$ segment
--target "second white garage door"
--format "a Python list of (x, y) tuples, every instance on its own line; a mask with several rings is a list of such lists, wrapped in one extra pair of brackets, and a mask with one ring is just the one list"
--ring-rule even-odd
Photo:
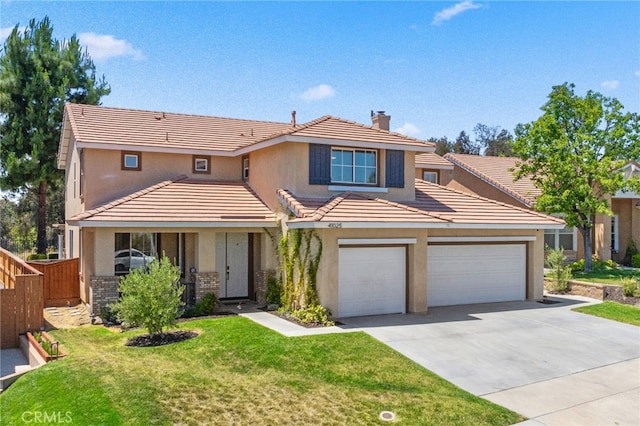
[(405, 312), (406, 264), (406, 247), (341, 247), (339, 250), (338, 317), (344, 317), (373, 315)]
[(428, 306), (439, 306), (521, 300), (525, 300), (526, 282), (526, 248), (524, 244), (483, 244), (479, 245), (432, 245), (428, 247), (427, 278), (427, 288)]

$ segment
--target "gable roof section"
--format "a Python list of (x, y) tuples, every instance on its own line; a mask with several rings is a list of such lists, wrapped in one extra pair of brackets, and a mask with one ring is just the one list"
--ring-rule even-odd
[(541, 190), (535, 187), (531, 179), (523, 178), (514, 182), (513, 173), (509, 170), (515, 167), (520, 158), (510, 157), (498, 157), (448, 153), (443, 157), (446, 159), (487, 183), (519, 201), (528, 207), (532, 207), (535, 203), (536, 198), (541, 194)]
[(241, 182), (226, 182), (204, 181), (179, 177), (175, 179), (162, 182), (92, 210), (77, 215), (69, 219), (68, 223), (91, 227), (107, 227), (111, 226), (126, 227), (154, 226), (161, 227), (177, 226), (202, 227), (276, 226), (276, 217), (271, 211), (247, 185)]
[(413, 138), (330, 116), (326, 116), (302, 125), (293, 126), (288, 123), (249, 120), (115, 108), (67, 103), (65, 107), (65, 117), (58, 155), (58, 167), (64, 168), (72, 133), (78, 146), (108, 149), (121, 149), (209, 155), (236, 156), (268, 146), (284, 142), (338, 143), (343, 145), (411, 150), (428, 152), (434, 150), (433, 144)]
[(415, 155), (415, 168), (428, 168), (449, 170), (453, 170), (453, 164), (449, 161), (441, 156), (434, 152), (432, 153), (420, 153)]
[(416, 179), (416, 200), (412, 202), (393, 202), (386, 200), (348, 192), (339, 194), (329, 199), (307, 198), (298, 198), (288, 190), (278, 189), (279, 198), (296, 217), (287, 222), (291, 228), (319, 227), (380, 228), (463, 228), (513, 229), (563, 228), (564, 224), (562, 220), (539, 213), (465, 193)]

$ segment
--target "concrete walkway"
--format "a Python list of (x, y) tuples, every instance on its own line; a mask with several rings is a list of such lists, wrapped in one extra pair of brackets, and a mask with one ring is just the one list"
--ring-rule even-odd
[(433, 308), (425, 315), (391, 315), (342, 319), (344, 325), (325, 328), (304, 328), (265, 312), (253, 312), (240, 314), (287, 336), (298, 336), (336, 332), (363, 331), (440, 376), (468, 391), (528, 417), (527, 425), (584, 425), (640, 425), (640, 328), (571, 311), (573, 307), (597, 302), (591, 299), (572, 296), (553, 298), (560, 303), (546, 305), (534, 302), (514, 302)]

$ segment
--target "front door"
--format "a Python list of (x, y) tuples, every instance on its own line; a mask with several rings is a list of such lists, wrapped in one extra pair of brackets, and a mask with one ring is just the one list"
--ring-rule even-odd
[(248, 281), (249, 267), (249, 239), (247, 233), (216, 233), (216, 270), (218, 271), (220, 279), (220, 298), (247, 298), (249, 291)]

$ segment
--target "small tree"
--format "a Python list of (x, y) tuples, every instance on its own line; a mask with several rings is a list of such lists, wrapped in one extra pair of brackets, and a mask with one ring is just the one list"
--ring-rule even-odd
[(572, 276), (571, 267), (565, 263), (566, 259), (563, 248), (553, 249), (547, 246), (545, 263), (547, 267), (551, 269), (552, 291), (565, 292), (568, 290), (568, 283)]
[(120, 282), (119, 289), (121, 295), (118, 301), (110, 306), (118, 321), (145, 327), (152, 336), (161, 334), (165, 328), (174, 326), (184, 304), (180, 298), (184, 290), (184, 285), (179, 285), (180, 269), (176, 266), (172, 265), (169, 259), (163, 254), (161, 259), (152, 261), (148, 266), (148, 271), (141, 268), (133, 270)]

